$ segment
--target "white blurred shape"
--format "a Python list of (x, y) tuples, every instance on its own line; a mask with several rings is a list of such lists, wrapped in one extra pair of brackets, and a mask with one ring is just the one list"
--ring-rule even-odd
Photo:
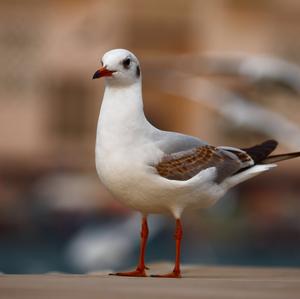
[(300, 68), (296, 65), (280, 59), (271, 57), (263, 56), (248, 56), (241, 61), (238, 69), (240, 74), (250, 77), (254, 80), (261, 80), (265, 79), (279, 81), (283, 82), (291, 87), (299, 93), (300, 93)]
[(265, 134), (281, 142), (293, 150), (299, 150), (300, 144), (300, 130), (299, 126), (282, 115), (249, 101), (243, 97), (236, 94), (209, 81), (179, 72), (170, 72), (168, 78), (161, 81), (161, 86), (164, 91), (170, 94), (183, 97), (196, 102), (205, 102), (205, 104), (215, 110), (227, 119), (239, 126), (244, 126)]
[(175, 65), (177, 69), (182, 69), (188, 64), (189, 69), (196, 73), (207, 72), (217, 75), (228, 74), (234, 74), (239, 76), (246, 77), (251, 81), (254, 82), (262, 80), (275, 81), (276, 83), (280, 82), (285, 84), (299, 93), (300, 93), (300, 68), (298, 65), (279, 58), (266, 55), (256, 55), (240, 52), (206, 52), (199, 56), (191, 55), (178, 55), (175, 60), (174, 56), (172, 61), (176, 61)]
[[(104, 269), (114, 269), (119, 267), (129, 258), (139, 245), (140, 235), (140, 228), (141, 218), (139, 214), (136, 213), (132, 215), (122, 223), (119, 222), (104, 226), (100, 228), (84, 228), (71, 240), (66, 249), (65, 254), (67, 262), (78, 271), (82, 272), (86, 272)], [(165, 221), (159, 216), (152, 216), (148, 218), (150, 235), (148, 236), (150, 241), (165, 225)]]

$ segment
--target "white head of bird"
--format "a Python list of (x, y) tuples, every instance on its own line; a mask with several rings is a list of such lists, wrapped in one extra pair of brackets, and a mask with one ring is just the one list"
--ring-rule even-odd
[(141, 73), (140, 69), (139, 62), (135, 55), (129, 51), (124, 49), (115, 49), (105, 53), (101, 61), (102, 67), (98, 70), (97, 70), (93, 76), (93, 79), (104, 77), (107, 85), (128, 86), (137, 83), (141, 81)]

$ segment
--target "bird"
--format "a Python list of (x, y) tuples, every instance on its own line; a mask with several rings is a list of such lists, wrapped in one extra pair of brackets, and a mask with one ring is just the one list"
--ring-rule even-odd
[(174, 132), (160, 130), (152, 125), (147, 119), (144, 113), (142, 91), (142, 74), (139, 61), (133, 53), (125, 49), (114, 49), (105, 53), (101, 60), (101, 67), (93, 74), (93, 79), (104, 78), (105, 86), (97, 127), (95, 151), (95, 158), (96, 168), (99, 178), (106, 187), (121, 203), (141, 213), (141, 224), (140, 253), (137, 267), (134, 271), (111, 273), (118, 276), (147, 277), (147, 268), (145, 262), (145, 253), (149, 232), (147, 218), (149, 214), (171, 214), (175, 220), (175, 248), (176, 256), (173, 270), (169, 273), (150, 276), (164, 278), (182, 278), (180, 266), (181, 244), (183, 233), (181, 217), (184, 210), (209, 207), (216, 203), (228, 190), (236, 185), (276, 166), (275, 162), (300, 157), (300, 152), (295, 152), (276, 155), (271, 155), (278, 143), (274, 140), (268, 140), (249, 148), (240, 148), (228, 146), (214, 146), (196, 137)]

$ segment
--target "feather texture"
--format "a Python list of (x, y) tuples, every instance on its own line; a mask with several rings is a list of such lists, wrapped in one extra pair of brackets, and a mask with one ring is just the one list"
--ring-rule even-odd
[(207, 146), (198, 147), (187, 151), (166, 155), (163, 158), (155, 167), (159, 175), (171, 180), (188, 180), (203, 170), (212, 167), (216, 167), (217, 171), (217, 175), (215, 181), (219, 183), (229, 176), (235, 173), (242, 168), (254, 164), (251, 158), (247, 153), (239, 151), (236, 154), (213, 146), (205, 145)]

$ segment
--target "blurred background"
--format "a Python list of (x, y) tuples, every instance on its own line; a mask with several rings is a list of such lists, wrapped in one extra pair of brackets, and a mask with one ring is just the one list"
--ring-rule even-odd
[[(94, 163), (95, 130), (103, 92), (103, 80), (91, 81), (92, 76), (100, 64), (101, 55), (113, 48), (127, 48), (138, 56), (142, 66), (145, 113), (151, 122), (162, 129), (178, 131), (199, 137), (215, 145), (250, 146), (269, 138), (277, 139), (281, 144), (275, 153), (300, 150), (300, 2), (296, 0), (259, 0), (181, 1), (177, 0), (151, 1), (128, 0), (120, 1), (73, 0), (47, 1), (11, 1), (0, 0), (0, 273), (39, 273), (54, 272), (82, 273), (107, 269), (112, 270), (135, 266), (139, 248), (140, 219), (137, 214), (118, 204), (101, 184), (96, 174)], [(234, 189), (212, 208), (204, 211), (191, 211), (184, 215), (183, 263), (283, 266), (300, 267), (300, 159), (281, 163), (280, 167), (242, 184)], [(173, 218), (152, 215), (150, 219), (150, 238), (146, 261), (174, 260)]]

